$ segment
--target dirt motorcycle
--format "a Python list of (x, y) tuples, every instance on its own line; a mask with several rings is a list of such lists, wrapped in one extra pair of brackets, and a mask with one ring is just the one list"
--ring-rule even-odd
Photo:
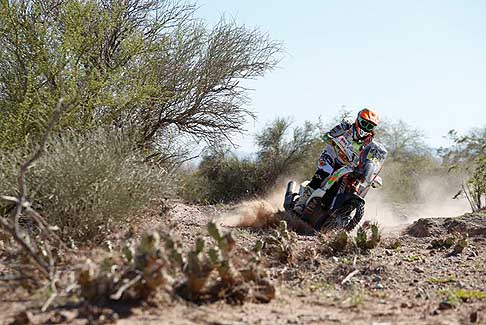
[[(311, 225), (315, 230), (343, 228), (349, 232), (358, 224), (364, 215), (365, 197), (371, 187), (376, 188), (382, 186), (382, 180), (379, 174), (386, 158), (387, 152), (384, 146), (377, 142), (373, 141), (366, 146), (358, 155), (355, 151), (351, 142), (344, 136), (332, 138), (331, 143), (339, 158), (342, 167), (338, 168), (322, 182), (321, 187), (315, 190), (307, 200), (302, 214), (300, 218)], [(303, 193), (308, 181), (302, 183), (298, 192), (293, 192), (296, 185), (295, 181), (289, 181), (284, 200), (284, 208), (287, 212), (296, 214), (293, 210), (296, 202)]]

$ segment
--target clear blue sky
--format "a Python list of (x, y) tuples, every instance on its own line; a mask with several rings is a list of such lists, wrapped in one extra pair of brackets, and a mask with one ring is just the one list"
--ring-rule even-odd
[[(315, 120), (318, 116), (335, 115), (343, 105), (355, 111), (366, 106), (373, 108), (383, 116), (393, 119), (401, 119), (423, 130), (427, 136), (426, 142), (435, 147), (449, 144), (442, 137), (452, 128), (463, 131), (486, 124), (486, 1), (482, 0), (371, 1), (319, 0), (295, 1), (235, 0), (199, 0), (198, 16), (213, 24), (224, 14), (240, 24), (259, 28), (275, 39), (283, 42), (287, 52), (278, 69), (250, 85), (256, 90), (250, 93), (252, 100), (250, 108), (258, 114), (258, 121), (249, 123), (247, 127), (250, 135), (277, 116), (291, 116), (297, 125), (306, 120)], [(252, 151), (252, 138), (234, 138), (243, 151)]]

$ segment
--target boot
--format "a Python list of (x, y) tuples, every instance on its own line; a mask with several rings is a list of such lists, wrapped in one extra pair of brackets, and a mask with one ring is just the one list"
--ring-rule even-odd
[(307, 201), (308, 199), (312, 194), (314, 190), (314, 189), (310, 188), (312, 187), (306, 186), (304, 189), (302, 194), (296, 202), (294, 206), (293, 211), (297, 213), (298, 215), (302, 215), (304, 209)]

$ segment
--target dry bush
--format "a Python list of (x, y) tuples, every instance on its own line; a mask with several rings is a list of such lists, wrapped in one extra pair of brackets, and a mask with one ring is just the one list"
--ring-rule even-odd
[[(152, 168), (143, 163), (143, 156), (137, 151), (131, 138), (117, 133), (105, 131), (96, 131), (85, 137), (65, 136), (49, 142), (46, 152), (31, 169), (27, 177), (29, 188), (27, 199), (32, 202), (36, 209), (45, 215), (49, 224), (60, 228), (62, 237), (80, 241), (102, 239), (115, 224), (125, 221), (131, 215), (148, 204), (151, 199), (159, 197), (170, 188), (170, 180), (163, 175), (160, 169)], [(16, 170), (22, 155), (16, 151), (9, 154), (9, 160), (4, 157), (0, 160), (0, 174), (3, 181), (0, 185), (0, 193), (16, 193)], [(8, 208), (4, 204), (4, 211)]]

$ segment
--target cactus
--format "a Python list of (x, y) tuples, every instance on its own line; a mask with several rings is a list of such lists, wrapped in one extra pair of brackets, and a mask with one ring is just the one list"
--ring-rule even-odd
[(77, 281), (80, 286), (81, 291), (80, 292), (81, 296), (88, 301), (93, 302), (106, 299), (107, 295), (112, 291), (114, 286), (111, 274), (97, 272), (99, 271), (89, 258), (83, 267), (78, 274)]
[(259, 239), (260, 240), (257, 240), (253, 249), (253, 255), (252, 260), (256, 262), (260, 262), (261, 258), (262, 251), (264, 247), (265, 243), (265, 242)]
[(110, 256), (104, 259), (98, 268), (90, 262), (78, 273), (77, 281), (81, 289), (81, 296), (88, 301), (97, 303), (106, 301), (110, 299), (114, 300), (127, 299), (143, 299), (155, 292), (158, 288), (165, 287), (173, 281), (167, 274), (166, 270), (168, 263), (159, 249), (160, 236), (155, 232), (144, 234), (137, 247), (130, 241), (123, 247), (123, 256)]
[(257, 240), (253, 249), (253, 253), (246, 268), (240, 269), (240, 273), (245, 282), (252, 281), (256, 282), (269, 277), (268, 273), (265, 269), (261, 267), (261, 254), (265, 244), (262, 240)]
[(208, 281), (209, 277), (211, 273), (214, 269), (214, 263), (209, 259), (202, 254), (206, 245), (205, 241), (201, 238), (196, 238), (195, 249), (189, 252), (187, 258), (187, 262), (184, 268), (184, 273), (186, 277), (186, 281), (185, 285), (187, 292), (188, 296), (194, 297), (201, 294)]
[(165, 245), (165, 249), (167, 253), (168, 251), (168, 257), (170, 262), (174, 267), (182, 270), (185, 263), (186, 262), (183, 255), (182, 255), (179, 243), (173, 240), (171, 234), (164, 234), (163, 238)]
[(123, 247), (122, 252), (125, 259), (128, 263), (132, 263), (134, 260), (134, 259), (136, 252), (133, 241), (129, 240), (131, 241), (126, 242), (124, 246)]
[(365, 228), (361, 226), (359, 227), (358, 227), (356, 236), (355, 237), (355, 242), (357, 246), (358, 247), (362, 247), (362, 248), (366, 247), (367, 238), (367, 234)]
[[(231, 233), (223, 233), (217, 224), (211, 221), (208, 225), (208, 232), (214, 241), (212, 245), (201, 238), (197, 238), (192, 249), (186, 254), (182, 254), (178, 243), (169, 235), (163, 235), (164, 249), (159, 248), (161, 238), (157, 232), (145, 233), (137, 246), (130, 238), (123, 248), (122, 254), (113, 255), (105, 259), (99, 268), (90, 262), (78, 273), (77, 280), (80, 286), (81, 296), (87, 301), (94, 303), (104, 303), (108, 300), (136, 300), (145, 299), (162, 289), (167, 290), (173, 290), (183, 298), (193, 301), (200, 301), (220, 299), (240, 303), (248, 299), (260, 302), (267, 302), (275, 297), (275, 288), (268, 280), (268, 274), (261, 266), (261, 252), (265, 245), (264, 241), (257, 241), (253, 253), (242, 269), (236, 269), (233, 263), (233, 252), (235, 245), (235, 241)], [(282, 246), (293, 237), (286, 228), (286, 224), (282, 224), (276, 235)], [(184, 276), (184, 280), (174, 287), (175, 282), (170, 275), (178, 275), (180, 270)], [(213, 271), (217, 271), (218, 277), (214, 277)]]
[(452, 254), (458, 254), (462, 253), (464, 249), (468, 246), (468, 235), (467, 233), (463, 235), (463, 237), (457, 240), (456, 244), (453, 249)]
[[(361, 252), (365, 253), (372, 249), (377, 247), (379, 242), (381, 241), (381, 231), (377, 223), (372, 223), (369, 227), (364, 227), (360, 226), (357, 231), (357, 233), (354, 239), (356, 245), (361, 251)], [(368, 233), (369, 229), (371, 233), (369, 237)]]
[(278, 261), (282, 263), (288, 263), (292, 261), (294, 256), (293, 254), (295, 241), (295, 233), (288, 231), (287, 225), (286, 221), (280, 221), (278, 230), (274, 232), (274, 234), (267, 237), (265, 241), (266, 246), (272, 255), (275, 256)]
[[(346, 251), (349, 247), (349, 236), (347, 232), (343, 230), (338, 232), (337, 232), (330, 242), (329, 241), (329, 245), (331, 248), (333, 253), (341, 253)], [(360, 229), (358, 229), (358, 234), (360, 234)]]
[(208, 225), (208, 231), (212, 238), (216, 241), (217, 247), (210, 250), (210, 258), (215, 265), (218, 272), (223, 282), (231, 286), (238, 282), (239, 278), (238, 274), (233, 265), (231, 259), (231, 253), (235, 245), (235, 241), (231, 233), (223, 234), (221, 230), (217, 224), (211, 221)]
[(374, 245), (372, 248), (376, 247), (378, 243), (381, 239), (381, 232), (378, 224), (377, 223), (373, 223), (371, 226), (371, 234), (372, 232), (371, 241)]

